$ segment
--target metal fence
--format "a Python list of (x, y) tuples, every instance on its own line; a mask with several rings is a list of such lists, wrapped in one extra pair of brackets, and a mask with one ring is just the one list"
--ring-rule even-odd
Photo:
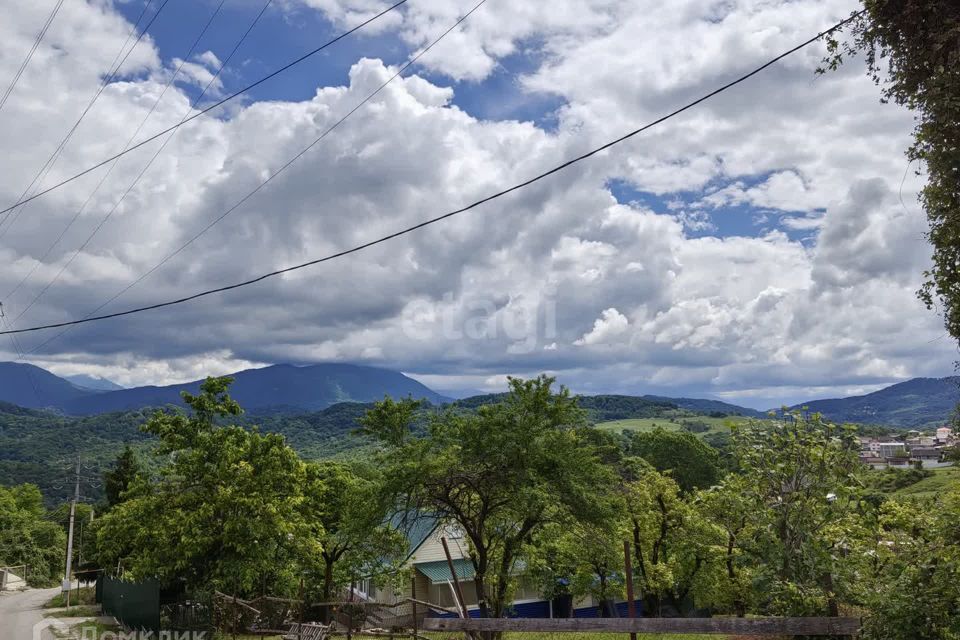
[(98, 578), (96, 589), (98, 600), (102, 605), (103, 612), (114, 617), (125, 626), (132, 629), (160, 631), (160, 584), (154, 580), (131, 582), (105, 576)]
[(16, 566), (6, 566), (0, 567), (0, 591), (7, 590), (15, 590), (27, 587), (27, 565), (18, 565)]

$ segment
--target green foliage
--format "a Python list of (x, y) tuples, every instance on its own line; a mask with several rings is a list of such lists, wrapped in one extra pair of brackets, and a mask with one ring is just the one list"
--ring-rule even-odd
[(696, 578), (694, 593), (698, 604), (709, 607), (715, 611), (742, 617), (755, 606), (758, 599), (754, 591), (754, 582), (758, 573), (756, 564), (752, 556), (753, 544), (759, 533), (757, 520), (753, 517), (753, 505), (743, 477), (731, 474), (725, 480), (723, 484), (698, 492), (693, 501), (693, 507), (701, 520), (704, 533), (703, 553), (704, 565)]
[(960, 339), (960, 181), (956, 172), (960, 166), (960, 21), (960, 4), (944, 0), (863, 0), (864, 11), (848, 26), (852, 38), (842, 44), (835, 40), (830, 40), (830, 54), (826, 61), (828, 68), (837, 68), (845, 55), (864, 54), (872, 79), (882, 86), (883, 101), (891, 100), (912, 110), (916, 116), (913, 145), (907, 151), (908, 158), (921, 162), (927, 176), (927, 183), (920, 196), (930, 227), (928, 237), (934, 249), (932, 268), (925, 272), (926, 282), (918, 294), (929, 308), (937, 308), (943, 315), (946, 328), (952, 337)]
[(857, 551), (870, 560), (864, 563), (861, 571), (862, 597), (871, 614), (867, 617), (863, 636), (868, 639), (887, 640), (954, 640), (960, 637), (960, 513), (960, 484), (938, 498), (922, 502), (902, 503), (891, 501), (884, 504), (870, 536), (866, 536)]
[(691, 433), (681, 432), (672, 432), (658, 428), (646, 433), (627, 433), (627, 450), (629, 454), (643, 458), (659, 471), (670, 476), (684, 492), (690, 492), (698, 488), (708, 487), (718, 482), (720, 477), (720, 459), (718, 453)]
[(625, 597), (624, 584), (622, 543), (614, 519), (607, 522), (593, 523), (551, 524), (544, 527), (533, 541), (528, 556), (527, 573), (536, 581), (544, 598), (551, 599), (561, 595), (570, 594), (576, 599), (591, 595), (598, 602), (610, 599), (621, 599)]
[(862, 519), (859, 513), (860, 483), (857, 476), (861, 469), (858, 457), (859, 443), (852, 427), (840, 427), (824, 421), (819, 414), (807, 415), (797, 412), (774, 423), (755, 423), (734, 428), (734, 444), (743, 494), (758, 529), (752, 551), (759, 571), (758, 586), (768, 597), (762, 608), (771, 613), (783, 615), (837, 614), (839, 601), (845, 597), (856, 580), (846, 572), (850, 566), (842, 561), (842, 553), (859, 533)]
[(634, 418), (657, 417), (661, 415), (666, 411), (677, 409), (677, 405), (666, 399), (650, 400), (652, 399), (631, 396), (611, 395), (600, 395), (596, 396), (578, 396), (578, 405), (587, 412), (589, 418), (593, 421), (598, 422)]
[(28, 565), (28, 578), (34, 586), (46, 586), (56, 581), (62, 570), (66, 537), (61, 527), (51, 520), (43, 505), (43, 500), (38, 486), (25, 484), (8, 488), (0, 487), (0, 566)]
[(935, 498), (944, 493), (950, 491), (952, 487), (960, 486), (960, 467), (954, 466), (930, 470), (930, 476), (916, 483), (900, 489), (893, 495), (897, 500)]
[(292, 593), (303, 558), (315, 557), (320, 551), (316, 535), (322, 527), (308, 528), (301, 511), (306, 474), (304, 465), (281, 436), (250, 431), (238, 426), (217, 426), (217, 420), (239, 415), (242, 409), (228, 396), (229, 377), (204, 381), (200, 396), (184, 395), (184, 399), (193, 412), (192, 416), (157, 412), (144, 428), (160, 440), (155, 453), (168, 459), (152, 483), (140, 477), (125, 494), (126, 499), (102, 519), (98, 532), (98, 549), (103, 566), (115, 566), (121, 560), (127, 575), (135, 578), (156, 577), (165, 582), (183, 580), (193, 590), (218, 589), (242, 595), (257, 592)]
[(917, 483), (924, 479), (933, 476), (933, 471), (913, 468), (905, 469), (887, 468), (882, 470), (868, 472), (865, 478), (865, 483), (868, 488), (883, 493), (892, 493)]
[[(67, 492), (54, 488), (63, 484), (63, 477), (73, 470), (69, 461), (63, 464), (54, 461), (69, 457), (75, 462), (77, 453), (82, 453), (84, 466), (92, 470), (92, 474), (98, 475), (107, 469), (127, 445), (142, 452), (152, 438), (139, 430), (149, 417), (149, 412), (137, 411), (80, 418), (70, 418), (44, 411), (10, 409), (11, 405), (0, 406), (0, 482), (7, 485), (26, 483), (36, 484), (41, 490), (49, 506), (67, 497)], [(103, 489), (95, 485), (84, 487), (85, 496), (94, 502), (104, 498)]]
[(320, 552), (316, 562), (308, 562), (308, 568), (313, 577), (310, 583), (323, 585), (316, 594), (325, 603), (335, 599), (338, 593), (360, 577), (372, 575), (389, 575), (397, 571), (406, 551), (406, 539), (402, 534), (388, 525), (381, 482), (370, 470), (338, 462), (323, 462), (307, 464), (304, 502), (300, 509), (313, 537), (320, 545)]
[[(229, 379), (208, 379), (199, 396), (185, 396), (192, 413), (156, 412), (144, 427), (149, 446), (131, 447), (120, 454), (105, 478), (112, 509), (91, 524), (91, 507), (81, 504), (76, 512), (84, 533), (77, 546), (85, 559), (96, 558), (99, 566), (122, 567), (128, 577), (158, 577), (165, 582), (185, 580), (189, 590), (293, 596), (305, 576), (307, 598), (334, 600), (339, 589), (369, 575), (409, 577), (399, 568), (406, 555), (406, 540), (396, 529), (413, 517), (435, 517), (463, 532), (485, 615), (504, 615), (523, 567), (547, 597), (567, 593), (601, 599), (624, 596), (623, 543), (627, 541), (633, 559), (635, 588), (650, 615), (689, 613), (694, 604), (720, 614), (828, 615), (847, 607), (867, 613), (869, 638), (957, 640), (960, 486), (957, 469), (868, 471), (859, 464), (857, 430), (825, 422), (819, 415), (789, 414), (777, 420), (693, 416), (683, 409), (669, 409), (664, 418), (636, 419), (644, 428), (632, 432), (588, 426), (589, 414), (562, 388), (552, 391), (553, 379), (516, 380), (496, 402), (442, 409), (413, 401), (387, 399), (372, 406), (341, 404), (328, 411), (268, 422), (302, 444), (310, 442), (312, 428), (320, 438), (344, 437), (358, 425), (356, 459), (305, 463), (279, 434), (262, 434), (228, 395)], [(42, 581), (56, 580), (62, 563), (68, 506), (45, 510), (37, 487), (0, 488), (0, 562), (47, 568), (33, 574)], [(67, 427), (34, 410), (0, 414), (1, 429), (50, 423), (54, 433), (69, 434)], [(702, 421), (711, 427), (701, 437), (682, 430), (683, 421)], [(117, 415), (119, 433), (135, 422)], [(652, 428), (651, 419), (674, 430)]]
[(104, 488), (108, 507), (113, 507), (123, 501), (125, 493), (138, 475), (142, 474), (142, 469), (135, 452), (130, 446), (126, 446), (115, 462), (113, 468), (104, 473)]
[(647, 613), (656, 616), (683, 613), (696, 580), (706, 561), (706, 545), (704, 524), (699, 515), (684, 498), (679, 485), (671, 478), (659, 472), (643, 459), (627, 460), (623, 470), (624, 482), (622, 490), (625, 502), (625, 532), (631, 542), (634, 556), (633, 560), (637, 595), (643, 599)]
[[(91, 605), (95, 604), (95, 587), (80, 587), (82, 588), (72, 590), (70, 594), (70, 600), (72, 605)], [(57, 594), (44, 604), (44, 608), (60, 608), (66, 606), (66, 594), (62, 592)]]
[[(712, 426), (704, 421), (696, 420), (682, 420), (681, 425), (683, 430), (690, 433), (705, 433), (711, 430)], [(722, 415), (715, 416), (714, 417), (726, 417)]]
[(454, 407), (434, 416), (424, 437), (411, 435), (412, 408), (409, 403), (382, 401), (362, 422), (367, 433), (378, 436), (385, 447), (376, 460), (383, 469), (390, 498), (406, 512), (428, 513), (459, 526), (469, 544), (469, 553), (476, 575), (474, 582), (482, 615), (501, 616), (509, 603), (515, 569), (528, 543), (549, 523), (600, 522), (607, 515), (602, 497), (610, 494), (612, 476), (582, 432), (586, 418), (566, 389), (552, 393), (553, 379), (545, 377), (529, 380), (510, 379), (511, 392), (500, 402), (467, 413)]
[[(594, 422), (600, 422), (632, 418), (658, 417), (666, 411), (675, 410), (679, 407), (669, 399), (663, 398), (642, 397), (615, 395), (598, 395), (596, 396), (577, 396), (578, 406), (585, 411), (588, 419)], [(454, 404), (457, 408), (475, 410), (482, 406), (496, 404), (503, 401), (509, 394), (486, 394), (458, 400)]]

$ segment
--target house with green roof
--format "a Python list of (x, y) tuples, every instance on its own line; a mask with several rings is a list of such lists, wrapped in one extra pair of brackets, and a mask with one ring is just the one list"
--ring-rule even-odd
[[(358, 586), (358, 596), (388, 605), (412, 596), (415, 590), (416, 598), (453, 611), (459, 608), (453, 578), (443, 549), (442, 538), (446, 539), (453, 565), (468, 611), (474, 616), (479, 614), (474, 583), (474, 568), (469, 558), (469, 545), (462, 532), (456, 525), (442, 522), (435, 517), (420, 515), (414, 518), (394, 519), (397, 528), (405, 532), (408, 542), (408, 553), (404, 566), (413, 570), (413, 583), (399, 589), (375, 587), (375, 581), (366, 580)], [(518, 617), (554, 617), (555, 610), (554, 603), (544, 599), (534, 581), (519, 574), (517, 588), (511, 610), (512, 615)], [(597, 617), (599, 604), (589, 597), (573, 603), (573, 616), (578, 617)], [(421, 611), (420, 616), (446, 617), (454, 615), (438, 611)], [(627, 605), (623, 602), (616, 604), (617, 613), (626, 617)], [(636, 607), (640, 611), (639, 600)]]

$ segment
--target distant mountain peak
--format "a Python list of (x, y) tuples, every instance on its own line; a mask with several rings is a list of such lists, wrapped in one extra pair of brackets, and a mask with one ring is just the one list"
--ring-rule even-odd
[(84, 374), (76, 374), (78, 375), (63, 376), (63, 378), (77, 386), (94, 391), (118, 391), (126, 388), (108, 379), (101, 377)]
[[(300, 366), (282, 363), (228, 374), (235, 380), (229, 392), (247, 411), (254, 414), (270, 413), (296, 413), (322, 410), (338, 402), (370, 402), (386, 396), (423, 398), (435, 403), (445, 402), (446, 398), (400, 372), (369, 366), (344, 363), (319, 363)], [(32, 402), (23, 405), (36, 408), (52, 406), (68, 414), (86, 415), (170, 405), (182, 405), (181, 391), (197, 393), (202, 381), (166, 386), (148, 386), (125, 389), (92, 389), (86, 380), (64, 380), (44, 371), (47, 376), (69, 386), (75, 392), (57, 402)], [(0, 399), (19, 404), (25, 404), (2, 391), (4, 385), (0, 377)]]

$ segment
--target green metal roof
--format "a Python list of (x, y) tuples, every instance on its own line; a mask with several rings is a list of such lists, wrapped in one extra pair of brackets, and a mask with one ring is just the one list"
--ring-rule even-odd
[(391, 526), (405, 535), (407, 539), (407, 558), (409, 559), (436, 529), (439, 524), (438, 519), (432, 516), (418, 513), (414, 511), (395, 513), (390, 519)]
[[(439, 561), (419, 563), (413, 565), (415, 569), (424, 575), (433, 583), (443, 583), (453, 581), (447, 560)], [(473, 566), (468, 559), (454, 559), (453, 564), (458, 580), (473, 580), (475, 573)]]

